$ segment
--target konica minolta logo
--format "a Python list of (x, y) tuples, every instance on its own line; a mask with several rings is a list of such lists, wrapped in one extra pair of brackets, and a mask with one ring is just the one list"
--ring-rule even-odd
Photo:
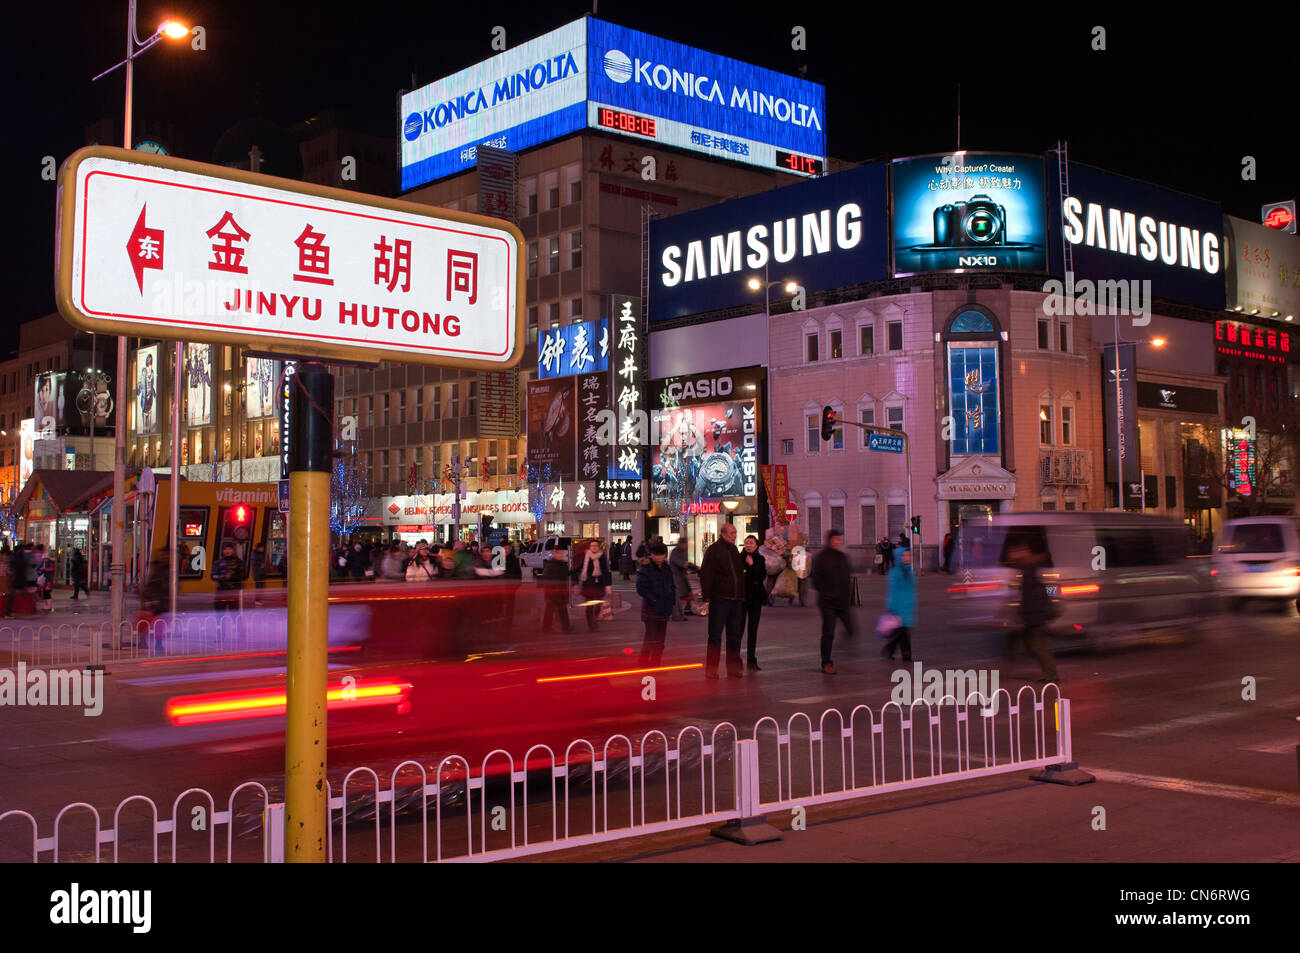
[(757, 90), (732, 85), (728, 91), (724, 89), (721, 82), (705, 74), (698, 74), (651, 61), (632, 57), (618, 49), (610, 49), (603, 58), (604, 73), (612, 81), (619, 84), (630, 82), (651, 86), (661, 91), (717, 103), (725, 107), (744, 110), (758, 116), (821, 130), (820, 119), (814, 107)]
[(573, 52), (566, 52), (514, 72), (488, 85), (476, 88), (439, 103), (425, 110), (409, 113), (403, 121), (403, 136), (408, 141), (414, 141), (422, 135), (534, 91), (542, 89), (581, 72)]

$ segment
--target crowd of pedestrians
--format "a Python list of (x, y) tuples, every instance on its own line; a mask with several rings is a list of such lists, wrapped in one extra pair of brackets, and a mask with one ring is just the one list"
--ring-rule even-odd
[[(41, 543), (18, 542), (12, 548), (7, 540), (0, 547), (0, 615), (6, 618), (43, 611), (53, 611), (53, 591), (57, 569), (53, 551), (48, 551)], [(74, 548), (68, 562), (68, 572), (74, 588), (72, 597), (75, 601), (82, 591), (89, 597), (86, 559), (79, 548)]]

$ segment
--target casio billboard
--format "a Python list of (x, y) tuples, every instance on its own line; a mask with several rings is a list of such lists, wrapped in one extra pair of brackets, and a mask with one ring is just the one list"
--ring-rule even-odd
[[(1221, 205), (1070, 162), (1068, 173), (1069, 194), (1061, 196), (1059, 206), (1051, 209), (1053, 234), (1059, 234), (1070, 251), (1075, 279), (1149, 281), (1152, 296), (1218, 309), (1225, 308), (1225, 267)], [(1060, 243), (1053, 243), (1053, 273), (1063, 274)]]
[(885, 224), (886, 194), (885, 164), (876, 163), (664, 219), (650, 221), (650, 251), (652, 276), (649, 316), (651, 323), (748, 304), (761, 311), (765, 303), (763, 290), (748, 287), (751, 278), (782, 284), (793, 282), (811, 293), (886, 278)]

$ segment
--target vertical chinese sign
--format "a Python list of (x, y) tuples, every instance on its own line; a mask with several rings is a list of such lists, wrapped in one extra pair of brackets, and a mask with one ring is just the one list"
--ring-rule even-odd
[(646, 412), (642, 367), (641, 304), (639, 297), (615, 295), (611, 331), (614, 343), (610, 366), (618, 428), (608, 471), (608, 478), (622, 480), (641, 480), (644, 475), (643, 457), (644, 453), (639, 431), (645, 428), (638, 421)]

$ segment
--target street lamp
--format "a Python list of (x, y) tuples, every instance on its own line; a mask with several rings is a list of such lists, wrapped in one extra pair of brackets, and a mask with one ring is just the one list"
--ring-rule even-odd
[[(769, 327), (765, 331), (765, 342), (770, 340), (770, 328), (771, 314), (770, 291), (772, 286), (782, 283), (778, 281), (770, 281), (769, 276), (768, 264), (764, 263), (764, 278), (761, 282), (757, 277), (751, 277), (747, 283), (750, 290), (763, 290), (765, 297), (765, 316)], [(789, 294), (794, 294), (799, 287), (792, 279), (784, 284), (784, 290)], [(771, 428), (769, 426), (769, 445), (766, 458), (769, 462), (774, 458), (771, 442)]]
[[(124, 497), (125, 493), (126, 385), (126, 367), (128, 355), (127, 336), (119, 336), (117, 344), (117, 365), (113, 494), (111, 508), (112, 533), (110, 606), (114, 648), (120, 648), (124, 609), (125, 541)], [(125, 103), (123, 137), (124, 149), (132, 149), (133, 69), (134, 59), (165, 37), (178, 39), (189, 34), (189, 29), (173, 19), (165, 20), (147, 40), (140, 41), (137, 28), (137, 0), (128, 0), (128, 16), (126, 58), (93, 78), (92, 82), (125, 65)], [(101, 656), (102, 640), (96, 636), (92, 641), (92, 667), (102, 668)], [(173, 473), (173, 498), (179, 475)]]
[(739, 505), (739, 501), (732, 499), (723, 500), (723, 506), (727, 512), (727, 521), (729, 525), (734, 523), (733, 515)]

